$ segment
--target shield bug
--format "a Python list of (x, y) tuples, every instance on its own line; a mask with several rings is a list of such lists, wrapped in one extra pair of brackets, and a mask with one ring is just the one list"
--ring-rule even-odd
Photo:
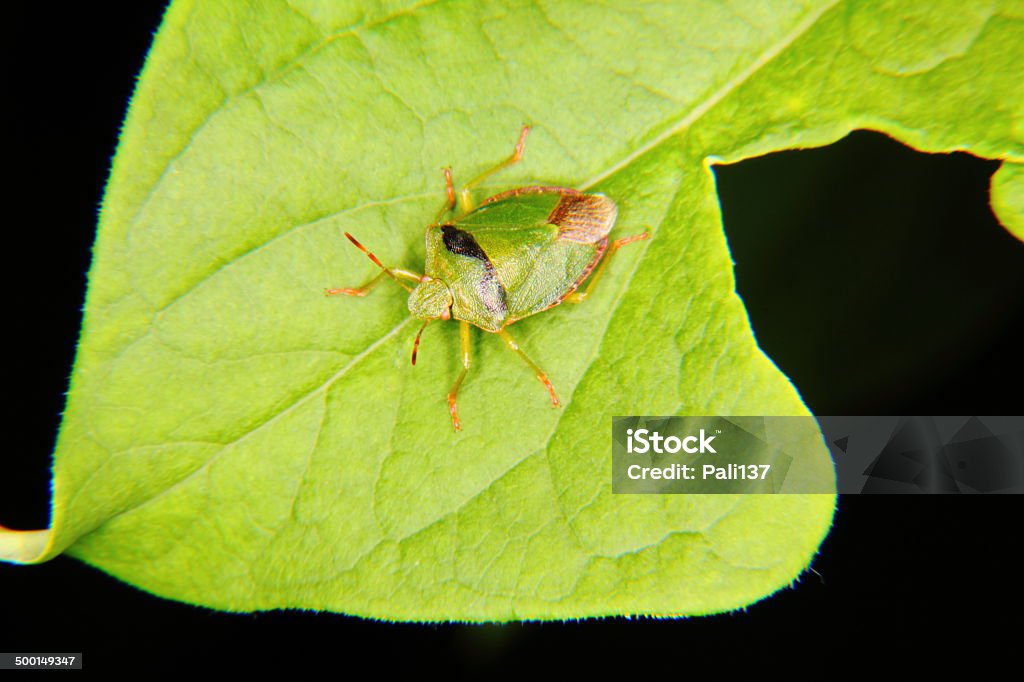
[[(608, 237), (617, 217), (617, 205), (605, 195), (585, 193), (572, 188), (549, 186), (527, 186), (499, 193), (474, 206), (471, 191), (490, 176), (520, 161), (530, 127), (524, 125), (512, 156), (470, 181), (456, 194), (450, 168), (444, 169), (446, 200), (434, 223), (427, 228), (425, 274), (386, 266), (347, 231), (344, 235), (383, 271), (359, 288), (326, 289), (326, 295), (364, 296), (386, 276), (409, 291), (408, 308), (413, 316), (424, 321), (416, 335), (411, 355), (414, 366), (422, 332), (431, 320), (459, 320), (462, 370), (446, 396), (454, 429), (461, 430), (457, 407), (457, 393), (471, 365), (471, 325), (498, 336), (529, 365), (547, 390), (553, 407), (561, 406), (551, 380), (518, 345), (506, 328), (512, 323), (565, 302), (581, 303), (591, 292), (610, 259), (621, 246), (649, 237), (646, 232), (610, 242)], [(589, 276), (586, 289), (576, 291)]]

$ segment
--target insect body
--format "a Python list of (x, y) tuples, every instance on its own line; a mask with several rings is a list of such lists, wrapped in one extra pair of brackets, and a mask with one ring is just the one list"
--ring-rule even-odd
[[(361, 288), (328, 289), (325, 293), (363, 296), (386, 275), (411, 292), (407, 304), (412, 315), (425, 321), (416, 336), (411, 357), (414, 365), (423, 328), (432, 320), (460, 320), (462, 370), (447, 396), (454, 430), (462, 428), (455, 398), (471, 364), (471, 325), (497, 335), (532, 368), (549, 393), (553, 408), (561, 404), (547, 375), (521, 350), (506, 328), (510, 324), (564, 302), (580, 303), (590, 292), (613, 253), (622, 245), (648, 238), (646, 233), (610, 242), (608, 236), (617, 216), (616, 204), (607, 197), (562, 187), (536, 186), (513, 189), (488, 198), (478, 208), (473, 205), (470, 190), (493, 173), (520, 161), (529, 127), (524, 127), (511, 157), (469, 182), (456, 196), (450, 169), (445, 169), (447, 201), (434, 224), (427, 228), (425, 275), (386, 266), (346, 231), (346, 236), (383, 271)], [(453, 218), (457, 203), (461, 205), (461, 216)], [(585, 291), (576, 291), (590, 275)], [(403, 280), (417, 283), (411, 288)]]

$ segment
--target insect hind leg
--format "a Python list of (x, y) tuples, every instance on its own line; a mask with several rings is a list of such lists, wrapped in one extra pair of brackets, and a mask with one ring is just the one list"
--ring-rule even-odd
[(604, 256), (594, 272), (590, 277), (587, 286), (583, 292), (575, 292), (564, 299), (570, 303), (581, 303), (589, 296), (598, 281), (605, 270), (613, 255), (623, 246), (649, 238), (649, 233), (644, 232), (639, 234), (613, 241), (609, 246), (607, 252)]

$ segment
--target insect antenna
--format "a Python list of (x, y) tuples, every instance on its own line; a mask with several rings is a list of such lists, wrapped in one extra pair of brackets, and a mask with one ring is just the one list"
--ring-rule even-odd
[(411, 358), (411, 362), (414, 366), (416, 363), (417, 354), (420, 343), (421, 336), (428, 323), (433, 320), (427, 319), (420, 328), (415, 338)]
[(383, 265), (377, 257), (348, 232), (344, 232), (345, 236), (359, 249), (370, 258), (371, 261), (379, 267), (392, 279), (405, 289), (406, 291), (411, 292), (412, 288), (398, 278), (390, 269)]

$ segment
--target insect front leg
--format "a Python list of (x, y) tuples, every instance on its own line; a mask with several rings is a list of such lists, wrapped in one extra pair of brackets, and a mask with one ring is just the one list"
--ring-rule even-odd
[(646, 232), (639, 234), (613, 241), (609, 246), (607, 252), (602, 259), (595, 272), (591, 275), (586, 289), (582, 292), (575, 292), (567, 297), (566, 301), (570, 303), (580, 303), (587, 298), (605, 270), (612, 257), (620, 247), (638, 241), (644, 240), (649, 238), (649, 234)]
[(422, 275), (408, 270), (397, 268), (389, 268), (383, 265), (378, 258), (346, 231), (345, 236), (358, 248), (370, 258), (372, 262), (382, 269), (382, 272), (363, 285), (357, 288), (333, 288), (325, 289), (325, 295), (329, 296), (336, 295), (365, 296), (387, 275), (409, 292), (413, 289), (400, 280), (404, 279), (418, 283), (425, 279)]
[(440, 223), (446, 214), (454, 210), (456, 205), (456, 196), (453, 181), (451, 168), (443, 168), (446, 186), (446, 203), (436, 217), (435, 223)]
[[(381, 281), (387, 276), (387, 273), (382, 272), (358, 288), (331, 288), (325, 289), (325, 295), (329, 296), (338, 295), (365, 296)], [(402, 269), (396, 268), (389, 268), (390, 271), (397, 276), (417, 283), (422, 280), (422, 276), (416, 273)]]
[(508, 346), (512, 350), (524, 360), (534, 371), (537, 377), (542, 383), (548, 391), (553, 407), (559, 407), (560, 403), (553, 386), (548, 377), (525, 353), (519, 346), (511, 335), (505, 329), (501, 329), (498, 333)]
[(456, 400), (457, 393), (471, 365), (471, 326), (468, 322), (460, 321), (461, 357), (463, 368), (448, 394), (448, 403), (453, 425), (455, 431), (461, 430), (461, 423), (458, 416)]

